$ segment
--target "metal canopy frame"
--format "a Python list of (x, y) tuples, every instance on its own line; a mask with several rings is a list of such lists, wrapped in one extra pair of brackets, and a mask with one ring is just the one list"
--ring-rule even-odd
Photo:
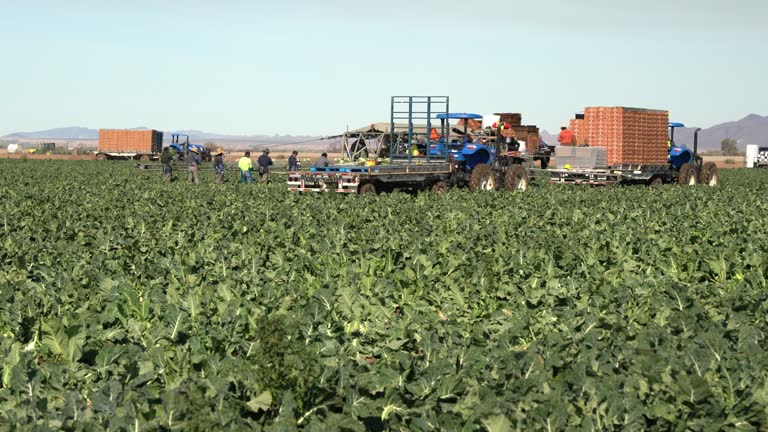
[(342, 154), (352, 160), (357, 160), (361, 158), (367, 159), (372, 158), (378, 160), (385, 140), (386, 132), (379, 131), (373, 130), (362, 132), (346, 132), (341, 136), (342, 146)]
[[(391, 100), (390, 137), (390, 156), (392, 160), (398, 159), (407, 160), (410, 164), (414, 158), (411, 150), (414, 145), (423, 144), (415, 139), (425, 135), (426, 149), (429, 149), (431, 142), (430, 133), (433, 128), (437, 129), (437, 126), (433, 126), (433, 120), (438, 121), (437, 115), (442, 114), (447, 118), (449, 114), (449, 96), (392, 96)], [(398, 121), (408, 124), (407, 140), (401, 140), (395, 132), (395, 126)], [(439, 121), (440, 136), (448, 137), (449, 121)], [(422, 124), (426, 123), (426, 134), (414, 133), (414, 120)], [(424, 158), (419, 157), (416, 159), (430, 162), (429, 151), (425, 151)], [(431, 158), (448, 161), (448, 154), (443, 158)]]

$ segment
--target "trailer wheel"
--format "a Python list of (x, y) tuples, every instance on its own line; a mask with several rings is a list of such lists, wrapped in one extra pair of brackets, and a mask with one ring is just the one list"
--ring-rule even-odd
[(141, 161), (150, 161), (150, 156), (148, 155), (143, 155), (139, 157), (140, 162)]
[(98, 153), (95, 158), (98, 161), (102, 161), (107, 160), (107, 155), (102, 153)]
[(508, 191), (526, 191), (529, 185), (529, 179), (527, 171), (523, 166), (516, 164), (509, 167), (506, 172), (504, 180), (504, 189)]
[(663, 179), (660, 177), (653, 177), (648, 184), (649, 187), (659, 187), (663, 185)]
[(365, 183), (359, 187), (358, 193), (362, 195), (363, 194), (375, 194), (376, 192), (375, 186), (371, 183)]
[(491, 166), (484, 164), (479, 164), (474, 167), (470, 176), (469, 187), (471, 191), (489, 191), (495, 189), (496, 183), (494, 172)]
[(678, 184), (685, 186), (695, 186), (697, 183), (697, 179), (695, 167), (694, 165), (689, 163), (690, 164), (684, 164), (680, 169), (678, 175)]
[(717, 167), (714, 162), (708, 162), (703, 165), (700, 175), (699, 182), (700, 183), (711, 187), (715, 187), (719, 185), (719, 175)]
[(448, 191), (448, 184), (442, 181), (437, 181), (439, 182), (434, 183), (431, 188), (431, 192), (437, 194), (442, 194)]

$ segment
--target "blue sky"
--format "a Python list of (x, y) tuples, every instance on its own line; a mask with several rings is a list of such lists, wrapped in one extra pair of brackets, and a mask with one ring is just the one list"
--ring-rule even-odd
[(197, 0), (0, 0), (0, 135), (58, 127), (123, 128), (143, 126), (161, 130), (192, 129), (235, 134), (332, 134), (389, 118), (389, 98), (393, 95), (449, 95), (452, 110), (485, 114), (502, 111), (523, 113), (523, 121), (553, 131), (586, 106), (618, 105), (668, 109), (673, 120), (706, 127), (754, 113), (767, 115), (765, 82), (767, 75), (768, 1), (650, 0), (639, 2), (595, 0), (475, 1), (392, 0), (371, 2), (360, 0), (207, 1)]

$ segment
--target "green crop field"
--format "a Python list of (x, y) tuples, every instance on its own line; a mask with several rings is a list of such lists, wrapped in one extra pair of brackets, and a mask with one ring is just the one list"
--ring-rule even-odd
[(722, 170), (719, 188), (538, 186), (523, 193), (450, 191), (446, 194), (355, 196), (289, 194), (279, 178), (271, 186), (235, 184), (236, 173), (228, 172), (228, 183), (216, 186), (208, 167), (198, 189), (182, 181), (163, 185), (158, 172), (137, 171), (131, 163), (2, 160), (0, 164), (2, 207), (0, 260), (0, 430), (259, 430), (548, 431), (571, 430), (766, 430), (768, 426), (768, 199), (768, 170)]

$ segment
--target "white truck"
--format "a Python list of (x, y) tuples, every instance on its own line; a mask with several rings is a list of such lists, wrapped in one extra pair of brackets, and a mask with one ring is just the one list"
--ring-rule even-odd
[(748, 168), (768, 168), (768, 147), (763, 146), (759, 146), (755, 144), (747, 144), (746, 149), (745, 166)]

